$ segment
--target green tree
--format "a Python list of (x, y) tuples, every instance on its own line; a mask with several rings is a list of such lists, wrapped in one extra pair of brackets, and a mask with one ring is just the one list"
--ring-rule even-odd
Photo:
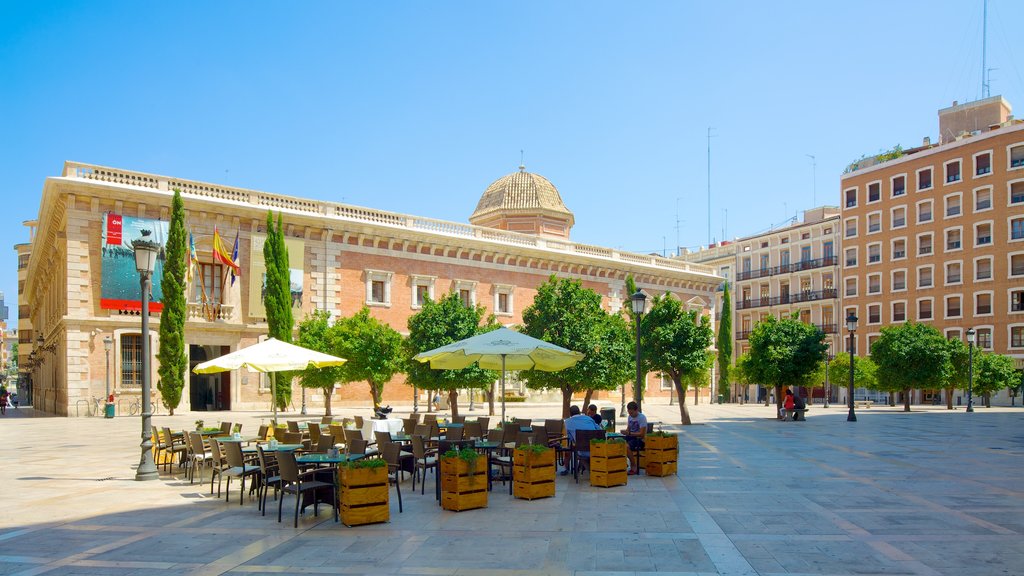
[(501, 327), (490, 317), (485, 325), (481, 325), (486, 311), (482, 306), (465, 306), (458, 293), (453, 291), (436, 302), (426, 298), (420, 311), (408, 319), (409, 334), (404, 341), (405, 355), (405, 371), (408, 377), (407, 381), (422, 389), (447, 391), (453, 416), (458, 416), (458, 388), (488, 389), (498, 376), (494, 371), (482, 369), (475, 365), (459, 370), (435, 370), (430, 368), (429, 363), (422, 363), (412, 359), (416, 354), (427, 351)]
[(630, 331), (626, 321), (621, 315), (605, 313), (601, 321), (603, 325), (599, 326), (598, 345), (593, 358), (591, 386), (586, 389), (583, 404), (589, 406), (594, 390), (615, 390), (631, 380), (635, 374), (635, 364), (634, 360), (635, 346), (634, 336)]
[(539, 286), (532, 304), (524, 310), (522, 332), (528, 335), (584, 354), (585, 358), (574, 366), (557, 372), (523, 371), (530, 389), (559, 389), (562, 394), (563, 417), (567, 417), (573, 394), (592, 389), (612, 390), (622, 383), (619, 379), (626, 369), (633, 347), (626, 347), (621, 329), (624, 325), (609, 319), (601, 304), (601, 297), (594, 291), (583, 287), (581, 281), (570, 279), (559, 279), (552, 275), (545, 283)]
[(997, 354), (983, 352), (975, 355), (976, 361), (974, 375), (974, 392), (984, 396), (986, 407), (991, 407), (991, 394), (1003, 389), (1015, 387), (1018, 383), (1018, 375), (1011, 357)]
[(749, 338), (750, 349), (746, 367), (749, 376), (766, 386), (774, 386), (777, 406), (781, 408), (783, 399), (781, 391), (782, 386), (793, 387), (807, 385), (821, 362), (825, 359), (827, 346), (824, 342), (825, 334), (815, 326), (802, 323), (795, 317), (779, 320), (770, 315), (755, 326)]
[(650, 310), (641, 320), (641, 348), (645, 354), (643, 358), (646, 368), (660, 371), (668, 375), (673, 382), (678, 400), (681, 423), (687, 425), (691, 423), (686, 404), (686, 387), (704, 378), (708, 378), (713, 359), (710, 348), (714, 336), (709, 317), (696, 312), (684, 310), (681, 302), (669, 293), (656, 297)]
[(742, 392), (738, 390), (740, 403), (746, 402), (747, 386), (758, 383), (750, 376), (748, 368), (749, 353), (743, 353), (738, 357), (732, 370), (732, 378), (735, 383), (743, 385)]
[[(946, 344), (950, 362), (950, 369), (946, 374), (943, 386), (946, 391), (947, 409), (953, 410), (953, 397), (955, 389), (967, 390), (970, 376), (970, 351), (967, 345), (960, 339), (948, 339)], [(975, 353), (974, 364), (975, 373), (977, 371), (978, 355)]]
[[(324, 310), (315, 310), (312, 314), (308, 315), (298, 326), (299, 345), (308, 349), (334, 355), (330, 337), (331, 328), (329, 311)], [(332, 395), (335, 384), (343, 381), (346, 364), (341, 366), (321, 368), (308, 368), (299, 372), (300, 385), (306, 388), (322, 390), (325, 398), (325, 415), (332, 416)]]
[(341, 367), (345, 382), (366, 381), (369, 385), (371, 397), (375, 408), (380, 407), (384, 385), (403, 369), (402, 353), (403, 349), (402, 336), (394, 329), (371, 316), (369, 308), (365, 306), (351, 317), (339, 319), (331, 329), (330, 334), (332, 353), (349, 361)]
[(891, 392), (900, 391), (904, 392), (904, 411), (910, 412), (910, 391), (915, 388), (938, 388), (950, 378), (951, 365), (949, 349), (945, 339), (937, 329), (928, 325), (910, 322), (901, 325), (883, 328), (880, 335), (871, 347), (871, 358), (877, 366), (877, 378), (880, 388)]
[(719, 393), (726, 400), (731, 400), (730, 381), (730, 373), (733, 352), (732, 343), (732, 330), (731, 299), (728, 280), (724, 284), (722, 300), (721, 318), (719, 322), (716, 344), (717, 352), (717, 359), (719, 370)]
[[(876, 377), (877, 367), (869, 357), (862, 357), (854, 356), (854, 388), (878, 389)], [(830, 361), (828, 369), (829, 377), (832, 387), (848, 387), (850, 371), (850, 359), (848, 353), (842, 353)]]
[(187, 234), (185, 228), (184, 206), (179, 189), (175, 189), (172, 201), (168, 238), (166, 243), (163, 273), (161, 284), (163, 295), (163, 308), (160, 318), (159, 330), (158, 371), (159, 377), (157, 385), (161, 395), (162, 402), (172, 415), (180, 403), (188, 361), (185, 349), (184, 327), (186, 318), (185, 281), (187, 266)]
[[(269, 336), (291, 344), (294, 325), (290, 284), (289, 255), (284, 241), (282, 219), (280, 214), (275, 228), (272, 212), (267, 212), (267, 237), (263, 248), (266, 271), (266, 286), (264, 299)], [(278, 409), (284, 410), (291, 401), (292, 391), (291, 385), (293, 374), (290, 372), (281, 372), (276, 375), (276, 399)]]

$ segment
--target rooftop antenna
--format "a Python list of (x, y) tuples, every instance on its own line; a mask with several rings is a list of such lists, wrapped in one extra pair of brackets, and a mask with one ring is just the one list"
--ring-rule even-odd
[(525, 171), (524, 152), (521, 148), (521, 161), (519, 167), (519, 171), (524, 172)]
[(987, 66), (987, 8), (987, 0), (983, 0), (983, 31), (982, 54), (982, 61), (981, 65), (982, 71), (982, 81), (981, 86), (983, 99), (990, 97), (990, 89), (989, 76)]
[(710, 247), (711, 239), (711, 150), (710, 141), (712, 137), (712, 127), (707, 127), (707, 188), (707, 228), (708, 244)]
[(806, 154), (812, 161), (812, 208), (817, 206), (816, 201), (816, 157), (810, 154)]
[(678, 196), (676, 199), (676, 217), (675, 221), (676, 239), (676, 256), (680, 256), (680, 229), (679, 206), (679, 202), (680, 198)]
[(727, 234), (728, 212), (728, 208), (723, 208), (724, 216), (724, 220), (722, 234), (723, 242), (728, 238)]

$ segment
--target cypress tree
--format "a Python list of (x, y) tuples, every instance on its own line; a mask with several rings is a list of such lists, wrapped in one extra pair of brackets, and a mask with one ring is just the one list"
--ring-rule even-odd
[(183, 202), (179, 190), (175, 188), (172, 204), (161, 284), (163, 295), (163, 306), (159, 328), (160, 340), (157, 358), (159, 362), (157, 387), (161, 394), (162, 402), (172, 415), (180, 403), (188, 361), (185, 349), (184, 327), (186, 315), (185, 284), (187, 245)]
[(724, 287), (722, 308), (716, 344), (717, 350), (717, 360), (719, 368), (719, 394), (726, 399), (730, 399), (730, 385), (729, 380), (732, 357), (731, 298), (727, 280)]
[[(285, 342), (292, 342), (292, 333), (294, 325), (290, 285), (289, 266), (289, 257), (284, 241), (282, 220), (279, 213), (276, 229), (274, 224), (272, 212), (268, 211), (267, 222), (267, 238), (263, 248), (266, 268), (266, 287), (264, 301), (269, 332), (269, 336)], [(276, 375), (276, 400), (278, 408), (283, 410), (291, 401), (291, 382), (293, 374), (289, 372), (281, 372)]]

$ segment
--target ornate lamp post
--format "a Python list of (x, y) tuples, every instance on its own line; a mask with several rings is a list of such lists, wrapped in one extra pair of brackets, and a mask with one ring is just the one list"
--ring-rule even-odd
[(150, 365), (149, 312), (151, 277), (154, 270), (160, 246), (149, 238), (151, 231), (141, 230), (141, 237), (132, 242), (136, 262), (136, 266), (140, 279), (142, 310), (141, 308), (142, 372), (141, 376), (142, 384), (142, 431), (141, 456), (135, 479), (139, 481), (158, 479), (158, 474), (153, 457), (151, 437), (152, 433), (150, 389), (151, 385)]
[(854, 354), (855, 344), (854, 335), (857, 327), (858, 317), (851, 310), (846, 319), (847, 326), (849, 333), (850, 374), (848, 385), (848, 400), (849, 410), (847, 420), (849, 422), (857, 422), (854, 406)]
[(974, 328), (969, 328), (966, 332), (967, 339), (969, 347), (969, 376), (968, 399), (966, 412), (974, 412), (972, 395), (973, 385), (973, 348), (975, 341), (976, 332)]
[(642, 317), (645, 310), (646, 295), (639, 289), (631, 297), (631, 303), (636, 325), (636, 377), (634, 395), (634, 399), (638, 406), (639, 411), (642, 407), (642, 396), (643, 386), (642, 377), (640, 339), (641, 334), (640, 330)]
[[(111, 394), (110, 389), (110, 372), (109, 368), (110, 364), (110, 350), (111, 352), (113, 342), (111, 336), (107, 336), (103, 338), (104, 351), (105, 349), (106, 371), (105, 376), (106, 394), (104, 402), (110, 402), (110, 398)], [(113, 414), (108, 412), (104, 415), (108, 418), (113, 418)]]

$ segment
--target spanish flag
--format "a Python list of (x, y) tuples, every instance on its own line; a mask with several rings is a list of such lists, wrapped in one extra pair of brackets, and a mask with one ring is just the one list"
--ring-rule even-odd
[(213, 237), (213, 260), (221, 263), (231, 269), (232, 273), (240, 275), (240, 266), (232, 257), (231, 253), (225, 247), (216, 226)]

